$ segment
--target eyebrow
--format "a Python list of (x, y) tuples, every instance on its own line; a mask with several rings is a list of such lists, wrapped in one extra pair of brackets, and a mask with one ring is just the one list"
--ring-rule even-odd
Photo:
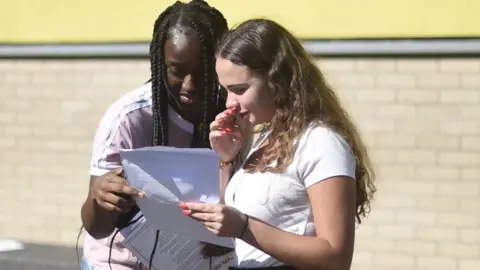
[(240, 83), (238, 84), (231, 84), (226, 86), (226, 88), (230, 89), (234, 88), (232, 89), (238, 88), (236, 89), (240, 88), (247, 87), (250, 85), (246, 83)]

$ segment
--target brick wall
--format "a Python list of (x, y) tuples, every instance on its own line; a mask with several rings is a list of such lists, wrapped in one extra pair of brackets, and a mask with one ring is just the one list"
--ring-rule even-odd
[[(373, 203), (371, 216), (358, 229), (353, 270), (429, 270), (479, 270), (480, 264), (480, 59), (323, 59), (318, 62), (358, 124), (369, 146), (379, 176), (377, 200)], [(87, 191), (89, 159), (93, 135), (98, 121), (110, 102), (123, 93), (143, 83), (148, 78), (148, 62), (139, 60), (83, 61), (4, 61), (0, 62), (0, 173), (3, 202), (0, 206), (0, 237), (12, 237), (30, 241), (49, 243), (74, 244), (80, 223), (79, 215), (81, 203)]]

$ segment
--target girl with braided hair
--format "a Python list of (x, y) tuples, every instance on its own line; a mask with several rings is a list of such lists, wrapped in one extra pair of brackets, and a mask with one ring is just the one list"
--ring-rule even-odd
[(139, 211), (132, 197), (141, 197), (142, 193), (130, 187), (123, 177), (119, 153), (120, 149), (132, 149), (156, 145), (179, 147), (210, 147), (209, 138), (209, 124), (214, 120), (216, 115), (225, 110), (225, 101), (219, 93), (219, 85), (216, 73), (214, 52), (218, 41), (228, 29), (227, 22), (220, 12), (203, 1), (194, 0), (188, 3), (176, 2), (160, 14), (154, 25), (153, 36), (150, 46), (151, 78), (146, 84), (122, 97), (109, 107), (99, 124), (94, 141), (89, 193), (81, 209), (82, 223), (87, 232), (85, 239), (83, 269), (100, 269), (125, 270), (142, 269), (141, 263), (121, 244), (122, 235), (115, 236), (119, 229), (126, 226)]

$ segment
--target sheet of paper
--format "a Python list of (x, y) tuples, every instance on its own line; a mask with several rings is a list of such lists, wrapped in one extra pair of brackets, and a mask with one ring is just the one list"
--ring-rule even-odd
[(138, 212), (130, 221), (131, 224), (120, 230), (120, 232), (124, 238), (127, 238), (133, 233), (137, 230), (137, 228), (142, 226), (142, 224), (146, 222), (146, 219), (142, 212)]
[[(152, 269), (161, 270), (195, 270), (199, 269), (228, 270), (229, 266), (236, 265), (237, 261), (234, 251), (222, 256), (214, 257), (210, 258), (204, 257), (201, 253), (204, 243), (181, 236), (164, 232), (160, 232), (156, 242), (156, 231), (153, 227), (149, 226), (148, 222), (143, 222), (123, 241), (124, 246), (130, 250), (134, 256), (138, 258), (147, 268), (151, 262)], [(152, 259), (152, 252), (155, 247), (155, 251)]]
[(215, 203), (219, 201), (219, 157), (209, 149), (185, 149), (166, 147), (148, 147), (140, 149), (120, 151), (120, 154), (126, 177), (131, 186), (145, 192), (145, 197), (136, 200), (139, 207), (151, 226), (164, 232), (176, 234), (195, 240), (232, 248), (235, 246), (232, 238), (219, 237), (210, 232), (199, 222), (183, 214), (178, 205), (180, 201), (189, 202), (197, 201)]

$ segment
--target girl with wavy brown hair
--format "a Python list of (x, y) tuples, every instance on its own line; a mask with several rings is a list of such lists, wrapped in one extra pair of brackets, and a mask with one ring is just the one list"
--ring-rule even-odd
[[(350, 269), (353, 254), (356, 222), (360, 223), (370, 210), (370, 202), (375, 191), (374, 174), (366, 148), (355, 126), (333, 90), (327, 83), (322, 74), (296, 38), (284, 28), (271, 20), (257, 19), (244, 22), (226, 36), (220, 45), (217, 54), (216, 68), (220, 83), (226, 91), (229, 111), (219, 114), (211, 126), (210, 138), (212, 149), (218, 153), (221, 159), (221, 180), (225, 190), (225, 205), (191, 203), (181, 204), (184, 213), (202, 222), (207, 229), (221, 236), (235, 237), (238, 263), (233, 269)], [(235, 164), (237, 155), (252, 125), (264, 126), (257, 141), (244, 161)], [(227, 177), (234, 171), (233, 177)]]

